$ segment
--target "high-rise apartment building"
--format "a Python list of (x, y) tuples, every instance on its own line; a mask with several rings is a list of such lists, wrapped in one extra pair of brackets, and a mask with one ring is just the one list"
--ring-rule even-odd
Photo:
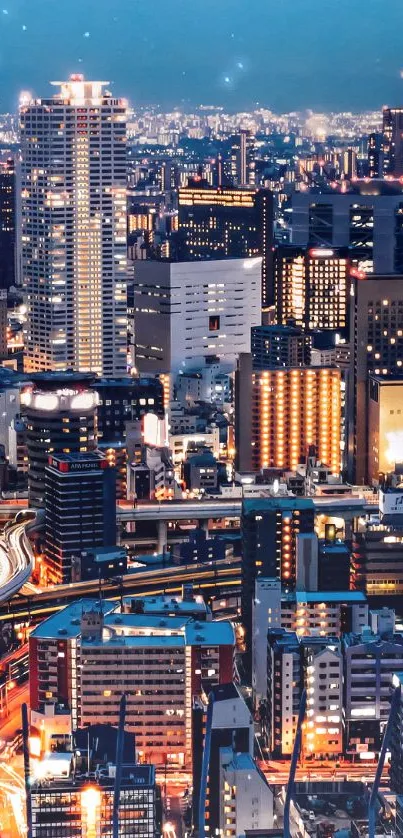
[(229, 158), (227, 165), (228, 175), (233, 186), (240, 187), (255, 186), (255, 160), (254, 156), (255, 148), (255, 138), (249, 130), (243, 129), (237, 135), (233, 136)]
[(15, 284), (15, 274), (16, 254), (15, 250), (16, 242), (16, 199), (15, 176), (15, 166), (12, 158), (5, 161), (0, 161), (0, 289), (6, 289)]
[(383, 108), (383, 143), (384, 165), (384, 173), (398, 177), (403, 176), (403, 108), (387, 108)]
[(192, 756), (192, 700), (210, 692), (211, 687), (233, 681), (235, 635), (232, 625), (226, 621), (215, 622), (203, 619), (204, 611), (198, 603), (163, 597), (150, 601), (134, 600), (132, 612), (120, 612), (115, 603), (84, 600), (75, 602), (39, 625), (30, 636), (30, 696), (31, 718), (39, 728), (48, 721), (51, 726), (52, 712), (62, 705), (69, 717), (71, 729), (99, 723), (118, 726), (121, 692), (127, 693), (126, 731), (135, 735), (137, 756), (140, 762), (149, 762), (161, 766), (190, 767)]
[(105, 82), (88, 82), (80, 75), (74, 75), (66, 82), (56, 83), (61, 89), (54, 97), (23, 102), (20, 111), (21, 149), (21, 217), (20, 221), (22, 274), (28, 305), (26, 366), (28, 371), (73, 369), (109, 376), (126, 374), (127, 365), (126, 230), (126, 103), (104, 90)]
[(59, 372), (61, 373), (38, 373), (31, 376), (31, 383), (24, 387), (21, 394), (21, 411), (26, 418), (27, 434), (27, 447), (29, 467), (28, 477), (29, 505), (39, 507), (44, 506), (45, 488), (45, 471), (50, 456), (61, 453), (72, 453), (93, 451), (96, 446), (96, 418), (97, 394), (90, 388), (94, 377), (88, 373)]
[(69, 583), (79, 576), (79, 562), (82, 551), (115, 545), (116, 538), (115, 470), (110, 467), (108, 461), (99, 451), (83, 453), (51, 455), (45, 473), (45, 554), (50, 578), (55, 582)]
[(285, 246), (277, 248), (274, 259), (274, 280), (276, 319), (279, 324), (286, 324), (291, 322), (308, 330), (320, 330), (347, 337), (348, 333), (350, 266), (349, 252), (346, 248), (329, 248), (321, 247), (305, 248)]
[(134, 294), (135, 306), (136, 366), (141, 374), (175, 373), (196, 370), (217, 359), (229, 371), (234, 370), (239, 353), (250, 351), (251, 327), (261, 322), (261, 257), (246, 259), (210, 260), (194, 262), (175, 262), (139, 261), (136, 265)]
[(403, 369), (403, 276), (377, 276), (354, 280), (354, 294), (350, 298), (351, 311), (350, 318), (351, 372), (348, 381), (348, 469), (349, 479), (356, 483), (365, 483), (368, 479), (369, 460), (368, 456), (369, 446), (374, 444), (374, 440), (369, 440), (368, 434), (369, 400), (369, 374), (373, 372), (377, 376), (399, 377)]
[(310, 450), (314, 449), (318, 460), (329, 466), (333, 474), (340, 474), (342, 462), (344, 392), (341, 372), (339, 368), (309, 367), (288, 369), (252, 370), (251, 355), (241, 355), (236, 375), (236, 417), (235, 422), (237, 467), (242, 471), (259, 471), (264, 468), (295, 469), (301, 463), (306, 461)]
[(403, 365), (400, 376), (392, 375), (377, 375), (371, 374), (369, 378), (368, 415), (368, 481), (370, 485), (377, 485), (384, 474), (394, 473), (403, 461)]
[(273, 194), (267, 189), (238, 188), (220, 187), (214, 188), (188, 187), (179, 190), (179, 222), (178, 253), (180, 260), (188, 260), (262, 257), (262, 307), (272, 304), (273, 299), (272, 274), (273, 220)]
[(318, 248), (349, 248), (350, 256), (353, 267), (362, 272), (380, 274), (403, 273), (403, 185), (397, 180), (367, 180), (353, 181), (341, 191), (331, 190), (320, 193), (306, 192), (295, 192), (292, 197), (292, 244), (296, 246)]

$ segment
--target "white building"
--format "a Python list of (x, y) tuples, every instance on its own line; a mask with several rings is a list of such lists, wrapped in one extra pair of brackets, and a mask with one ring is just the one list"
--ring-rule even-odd
[(80, 75), (73, 75), (68, 82), (53, 83), (62, 88), (53, 98), (25, 100), (21, 101), (20, 116), (22, 161), (21, 170), (20, 245), (23, 283), (26, 289), (28, 306), (26, 367), (28, 371), (75, 369), (107, 376), (124, 375), (127, 369), (126, 226), (126, 103), (104, 90), (105, 82), (88, 82)]
[(72, 729), (90, 724), (118, 724), (121, 693), (127, 693), (126, 730), (136, 736), (136, 749), (140, 763), (150, 761), (156, 765), (189, 766), (192, 756), (192, 699), (215, 686), (232, 680), (235, 638), (232, 624), (227, 621), (216, 622), (196, 619), (201, 610), (198, 602), (177, 602), (171, 598), (150, 598), (150, 612), (141, 600), (136, 601), (133, 611), (120, 612), (115, 602), (102, 601), (102, 613), (94, 600), (76, 601), (38, 626), (30, 637), (30, 668), (34, 674), (30, 686), (31, 719), (40, 729), (56, 703), (70, 709)]
[(244, 838), (246, 830), (261, 829), (268, 829), (273, 827), (273, 793), (264, 776), (249, 753), (237, 753), (231, 748), (220, 748), (221, 800), (220, 825), (221, 834), (233, 838)]
[(339, 643), (333, 644), (329, 637), (329, 646), (323, 645), (319, 650), (315, 650), (315, 646), (309, 646), (306, 658), (305, 681), (307, 696), (306, 722), (304, 732), (306, 752), (324, 755), (340, 755), (343, 750), (343, 727), (342, 722), (343, 700), (343, 660)]
[(223, 370), (234, 371), (239, 353), (250, 352), (251, 342), (251, 327), (261, 323), (261, 257), (256, 258), (215, 260), (175, 263), (151, 261), (137, 261), (135, 268), (135, 314), (136, 362), (137, 369), (143, 373), (175, 373), (196, 370), (204, 366), (207, 359), (219, 358)]

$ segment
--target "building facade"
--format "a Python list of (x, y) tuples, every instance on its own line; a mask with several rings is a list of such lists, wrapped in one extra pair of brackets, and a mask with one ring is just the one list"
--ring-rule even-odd
[(110, 376), (126, 374), (127, 365), (126, 234), (126, 103), (104, 90), (105, 83), (88, 81), (76, 74), (66, 82), (54, 83), (62, 89), (52, 98), (23, 101), (20, 110), (21, 151), (21, 244), (22, 274), (28, 305), (26, 367), (28, 371), (75, 369)]
[(333, 474), (340, 474), (342, 468), (344, 432), (344, 383), (339, 368), (309, 367), (288, 369), (252, 370), (251, 355), (242, 355), (236, 372), (236, 413), (235, 420), (236, 442), (236, 462), (240, 471), (259, 471), (264, 468), (274, 468), (295, 470), (299, 464), (306, 462), (310, 451), (314, 451), (318, 460), (329, 466)]
[(172, 263), (168, 262), (146, 261), (136, 263), (135, 290), (136, 366), (141, 374), (177, 373), (181, 371), (194, 370), (218, 359), (226, 369), (235, 370), (236, 360), (241, 352), (250, 351), (250, 329), (261, 321), (261, 257), (247, 259), (233, 259)]

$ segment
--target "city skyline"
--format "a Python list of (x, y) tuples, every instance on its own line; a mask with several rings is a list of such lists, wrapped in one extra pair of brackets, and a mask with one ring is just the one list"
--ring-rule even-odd
[[(386, 103), (399, 103), (402, 94), (399, 22), (403, 24), (403, 10), (396, 0), (389, 3), (388, 16), (381, 16), (380, 0), (373, 0), (370, 15), (365, 0), (358, 0), (352, 10), (346, 0), (341, 0), (337, 8), (337, 22), (332, 16), (332, 7), (317, 0), (297, 0), (293, 5), (291, 18), (287, 13), (290, 9), (284, 1), (275, 5), (258, 0), (251, 0), (246, 10), (241, 0), (223, 0), (218, 13), (212, 0), (190, 5), (181, 0), (172, 0), (168, 16), (160, 0), (150, 9), (127, 0), (121, 0), (118, 11), (104, 0), (101, 4), (86, 0), (58, 7), (56, 18), (50, 0), (14, 0), (12, 6), (3, 8), (0, 14), (0, 33), (2, 44), (0, 67), (0, 111), (16, 109), (20, 89), (31, 88), (37, 96), (46, 92), (49, 79), (68, 76), (70, 72), (84, 72), (87, 78), (110, 78), (113, 90), (128, 97), (133, 104), (155, 103), (164, 107), (187, 106), (214, 101), (231, 110), (254, 107), (256, 103), (279, 110), (307, 108), (331, 110), (379, 108)], [(342, 26), (342, 20), (349, 20), (349, 27)]]

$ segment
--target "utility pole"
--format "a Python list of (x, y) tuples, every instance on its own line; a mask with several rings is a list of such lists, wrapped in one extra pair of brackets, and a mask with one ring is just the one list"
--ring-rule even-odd
[(302, 738), (302, 724), (305, 716), (306, 706), (306, 690), (304, 689), (302, 693), (294, 743), (292, 755), (288, 782), (284, 810), (284, 838), (291, 838), (290, 823), (290, 811), (291, 801), (294, 795), (295, 789), (295, 778), (299, 755), (300, 754)]

